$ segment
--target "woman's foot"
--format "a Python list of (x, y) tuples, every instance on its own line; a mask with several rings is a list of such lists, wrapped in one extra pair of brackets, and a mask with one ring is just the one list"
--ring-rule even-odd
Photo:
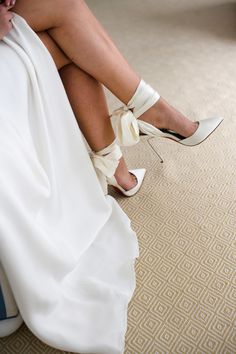
[(184, 137), (188, 137), (192, 135), (196, 131), (198, 127), (198, 123), (191, 121), (173, 107), (167, 103), (167, 102), (164, 98), (160, 97), (160, 98), (154, 105), (138, 118), (139, 119), (144, 121), (154, 126), (159, 129), (166, 129), (171, 130), (179, 134)]
[[(188, 137), (192, 135), (196, 130), (199, 123), (193, 122), (188, 119), (165, 101), (161, 96), (160, 98), (154, 105), (138, 118), (139, 119), (149, 123), (160, 129), (166, 129), (174, 131), (184, 137)], [(134, 175), (130, 174), (123, 158), (121, 158), (118, 166), (114, 175), (118, 183), (123, 189), (128, 190), (132, 189), (137, 183), (137, 180)]]
[(118, 184), (124, 189), (127, 191), (130, 190), (137, 185), (137, 180), (135, 176), (129, 172), (125, 162), (124, 158), (121, 158), (118, 166), (114, 175), (116, 179)]

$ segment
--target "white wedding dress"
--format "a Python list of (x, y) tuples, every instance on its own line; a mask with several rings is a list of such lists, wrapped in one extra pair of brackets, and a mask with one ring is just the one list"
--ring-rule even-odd
[(88, 153), (86, 145), (71, 108), (55, 65), (47, 49), (22, 17), (16, 14), (12, 21), (13, 28), (0, 43), (0, 239), (0, 260), (11, 287), (22, 318), (30, 330), (45, 343), (58, 349), (80, 353), (111, 354), (123, 354), (127, 324), (127, 308), (135, 288), (135, 276), (134, 263), (139, 254), (137, 238), (130, 225), (130, 220), (111, 196), (104, 196)]

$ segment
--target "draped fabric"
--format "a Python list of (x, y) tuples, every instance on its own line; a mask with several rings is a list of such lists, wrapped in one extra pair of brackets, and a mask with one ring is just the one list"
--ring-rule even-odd
[(45, 343), (62, 350), (84, 353), (116, 354), (123, 353), (127, 321), (127, 307), (135, 288), (134, 262), (139, 253), (136, 235), (130, 225), (130, 220), (112, 197), (104, 195), (89, 155), (85, 140), (81, 133), (71, 108), (55, 65), (48, 51), (23, 18), (16, 14), (12, 20), (13, 28), (0, 43), (0, 209), (0, 260), (6, 274), (22, 317), (29, 329)]

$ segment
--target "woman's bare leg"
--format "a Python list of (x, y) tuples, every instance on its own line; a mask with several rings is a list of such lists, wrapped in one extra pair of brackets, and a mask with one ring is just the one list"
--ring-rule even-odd
[[(110, 145), (115, 140), (115, 136), (110, 122), (108, 109), (102, 85), (91, 76), (82, 70), (80, 70), (73, 62), (63, 67), (59, 72), (66, 91), (75, 115), (78, 119), (79, 126), (92, 150), (97, 151), (101, 150), (105, 147)], [(128, 171), (127, 167), (123, 158), (121, 159), (115, 174), (117, 181), (124, 189), (128, 190), (134, 187), (136, 183), (136, 179)]]
[[(37, 34), (49, 51), (58, 69), (69, 100), (79, 126), (89, 145), (94, 152), (98, 151), (108, 146), (114, 141), (115, 137), (110, 121), (108, 109), (102, 85), (87, 73), (80, 69), (66, 56), (52, 39), (46, 32), (38, 32)], [(124, 158), (121, 158), (115, 173), (116, 180), (120, 186), (127, 190), (131, 189), (136, 183), (134, 176), (129, 173)]]
[[(34, 31), (42, 31), (47, 30), (50, 35), (67, 56), (72, 61), (79, 67), (103, 84), (123, 102), (127, 104), (134, 93), (140, 81), (140, 77), (133, 70), (118, 50), (110, 38), (97, 20), (87, 6), (84, 0), (42, 0), (38, 1), (26, 0), (18, 0), (13, 9), (13, 11), (24, 17)], [(192, 135), (197, 128), (197, 124), (192, 122), (173, 108), (162, 98), (157, 103), (139, 118), (149, 122), (159, 128), (164, 128), (171, 129), (186, 137)]]

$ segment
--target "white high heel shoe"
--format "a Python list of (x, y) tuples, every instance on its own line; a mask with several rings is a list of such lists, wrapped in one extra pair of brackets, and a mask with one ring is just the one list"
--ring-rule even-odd
[(186, 146), (193, 146), (197, 145), (201, 143), (209, 137), (220, 124), (224, 119), (221, 117), (212, 117), (207, 119), (198, 121), (198, 127), (196, 131), (190, 136), (186, 138), (172, 131), (159, 129), (148, 123), (141, 120), (138, 121), (139, 130), (144, 134), (155, 137), (156, 136), (168, 138)]
[(163, 129), (159, 129), (150, 124), (139, 119), (138, 118), (159, 100), (160, 96), (152, 87), (141, 80), (135, 93), (127, 105), (114, 111), (111, 116), (111, 122), (119, 143), (122, 146), (130, 146), (136, 144), (139, 140), (139, 132), (154, 137), (158, 136), (159, 137), (169, 138), (186, 146), (194, 146), (199, 144), (209, 137), (224, 119), (221, 117), (214, 117), (198, 121), (198, 128), (191, 136), (186, 138), (181, 136), (175, 132)]
[(112, 177), (107, 179), (109, 185), (111, 185), (116, 188), (120, 190), (122, 193), (124, 195), (128, 197), (135, 195), (139, 190), (142, 184), (146, 171), (146, 169), (133, 169), (128, 171), (136, 177), (137, 184), (136, 182), (136, 184), (132, 189), (128, 190), (123, 189), (117, 182), (116, 178), (113, 175)]
[(120, 158), (122, 157), (122, 153), (120, 148), (115, 139), (114, 142), (107, 147), (97, 152), (90, 152), (90, 156), (93, 164), (100, 183), (104, 193), (106, 196), (108, 193), (108, 185), (114, 186), (121, 191), (124, 195), (128, 197), (132, 196), (138, 192), (142, 184), (146, 171), (145, 169), (133, 169), (128, 171), (136, 177), (137, 183), (132, 189), (126, 190), (119, 185), (114, 175), (119, 163)]

